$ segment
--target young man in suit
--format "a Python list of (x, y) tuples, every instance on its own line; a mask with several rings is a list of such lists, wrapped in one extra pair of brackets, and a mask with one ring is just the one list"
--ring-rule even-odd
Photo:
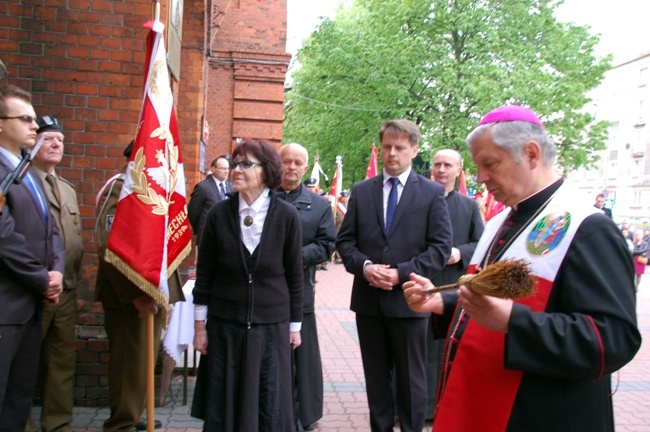
[(226, 198), (226, 194), (232, 192), (231, 182), (228, 178), (230, 170), (230, 165), (228, 156), (222, 155), (213, 160), (211, 164), (211, 174), (204, 180), (196, 184), (191, 194), (190, 200), (188, 204), (188, 216), (194, 233), (197, 237), (197, 244), (199, 241), (207, 213), (214, 204)]
[[(40, 179), (33, 172), (28, 172), (19, 184), (12, 184), (7, 191), (4, 205), (0, 211), (0, 431), (23, 431), (28, 418), (38, 373), (39, 354), (42, 334), (41, 323), (43, 303), (56, 304), (62, 291), (65, 256), (62, 240), (50, 211), (49, 201)], [(32, 148), (36, 142), (37, 125), (30, 93), (13, 85), (0, 88), (0, 180), (4, 178), (13, 171), (20, 161), (22, 147)]]
[(423, 271), (432, 277), (446, 265), (451, 251), (452, 232), (443, 187), (413, 172), (411, 167), (412, 159), (416, 157), (421, 136), (417, 125), (407, 120), (393, 120), (385, 122), (380, 129), (381, 153), (384, 169), (381, 175), (359, 182), (353, 186), (347, 212), (338, 235), (336, 245), (347, 271), (355, 275), (350, 308), (356, 313), (356, 321), (365, 376), (372, 431), (392, 432), (395, 422), (393, 387), (393, 370), (396, 375), (397, 412), (402, 431), (421, 431), (424, 424), (427, 398), (426, 377), (426, 338), (429, 321), (428, 315), (410, 311), (402, 293), (401, 284), (409, 280), (410, 273)]

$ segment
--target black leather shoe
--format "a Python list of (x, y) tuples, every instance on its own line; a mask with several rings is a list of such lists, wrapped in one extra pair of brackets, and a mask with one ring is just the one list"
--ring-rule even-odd
[(315, 422), (305, 427), (304, 428), (305, 431), (310, 431), (315, 429), (317, 425), (317, 422)]
[[(146, 418), (142, 418), (135, 426), (137, 431), (142, 431), (147, 430), (147, 422)], [(154, 419), (154, 429), (161, 429), (162, 427), (162, 423), (161, 421), (156, 419), (155, 421)]]

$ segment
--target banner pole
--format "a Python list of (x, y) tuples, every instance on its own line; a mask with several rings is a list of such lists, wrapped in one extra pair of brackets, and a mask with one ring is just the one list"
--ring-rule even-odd
[(153, 5), (153, 19), (157, 21), (159, 21), (160, 17), (160, 4), (159, 0), (154, 0)]
[[(152, 313), (148, 313), (146, 317), (147, 320), (146, 327), (146, 391), (147, 432), (154, 432), (155, 428), (155, 403), (154, 364), (154, 343), (153, 339), (154, 331), (154, 316)], [(159, 0), (153, 0), (153, 20), (158, 21), (160, 17), (160, 4)]]
[(146, 396), (147, 428), (147, 432), (154, 432), (155, 428), (155, 404), (154, 365), (154, 314), (149, 312), (146, 316)]

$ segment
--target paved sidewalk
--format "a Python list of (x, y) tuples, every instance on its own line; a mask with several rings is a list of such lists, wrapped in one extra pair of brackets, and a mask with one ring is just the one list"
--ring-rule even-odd
[[(368, 431), (369, 425), (363, 373), (353, 313), (348, 310), (352, 276), (346, 273), (342, 265), (329, 264), (326, 271), (317, 271), (316, 313), (323, 361), (325, 394), (324, 415), (315, 430), (331, 432)], [(618, 388), (613, 398), (615, 409), (617, 432), (650, 432), (650, 271), (642, 282), (638, 298), (638, 322), (644, 338), (644, 344), (634, 360), (613, 377), (614, 387), (618, 378)], [(156, 418), (162, 421), (164, 432), (200, 432), (203, 423), (189, 416), (189, 406), (193, 392), (194, 382), (190, 377), (188, 388), (188, 405), (182, 405), (182, 377), (173, 378), (171, 390), (163, 407), (156, 408)], [(87, 408), (75, 407), (73, 427), (76, 432), (101, 432), (102, 421), (108, 417), (108, 408)], [(430, 424), (424, 430), (430, 432)]]

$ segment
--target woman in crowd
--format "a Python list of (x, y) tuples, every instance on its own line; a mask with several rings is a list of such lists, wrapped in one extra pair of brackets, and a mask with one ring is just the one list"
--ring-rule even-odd
[(269, 142), (246, 139), (233, 151), (230, 176), (235, 193), (212, 207), (207, 217), (198, 254), (196, 283), (193, 292), (195, 308), (195, 329), (194, 346), (202, 355), (191, 415), (204, 419), (204, 431), (283, 432), (295, 430), (292, 401), (291, 349), (300, 346), (300, 327), (302, 319), (302, 235), (299, 215), (293, 206), (279, 198), (272, 190), (280, 184), (282, 173), (281, 159), (276, 149)]
[(637, 229), (634, 234), (633, 247), (634, 245), (633, 254), (633, 259), (635, 270), (635, 287), (637, 291), (642, 277), (645, 271), (647, 262), (647, 249), (648, 245), (644, 239), (643, 231), (641, 229)]

